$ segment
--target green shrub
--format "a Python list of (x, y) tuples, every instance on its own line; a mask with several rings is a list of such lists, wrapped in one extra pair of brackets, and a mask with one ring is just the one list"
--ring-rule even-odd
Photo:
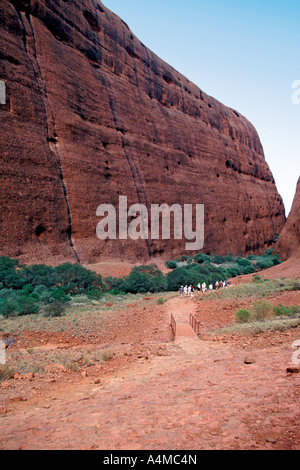
[(273, 311), (275, 315), (279, 316), (284, 315), (288, 315), (289, 313), (289, 307), (286, 307), (281, 304), (278, 305), (273, 307)]
[(211, 259), (210, 262), (216, 264), (221, 265), (219, 264), (223, 264), (226, 260), (223, 256), (217, 255), (213, 255), (212, 257), (211, 255)]
[(161, 305), (164, 304), (164, 299), (162, 298), (160, 298), (157, 300), (157, 304)]
[(124, 281), (124, 278), (120, 278), (112, 277), (111, 276), (106, 278), (105, 277), (103, 286), (105, 291), (108, 292), (115, 291), (117, 292), (121, 290), (122, 289), (122, 285)]
[[(190, 271), (188, 271), (190, 276), (194, 276), (193, 275), (201, 278), (206, 277), (211, 273), (211, 269), (209, 267), (202, 265), (195, 265), (190, 267), (185, 267), (190, 269)], [(215, 269), (218, 271), (218, 268)]]
[(98, 289), (96, 289), (92, 288), (87, 291), (87, 294), (88, 298), (95, 300), (99, 300), (102, 296), (103, 298), (104, 292), (102, 290)]
[(281, 264), (283, 262), (279, 259), (279, 255), (277, 254), (276, 254), (272, 256), (273, 264), (274, 266), (277, 265)]
[(89, 270), (78, 264), (65, 263), (54, 268), (50, 266), (42, 265), (24, 266), (20, 265), (18, 261), (7, 257), (2, 256), (0, 259), (0, 288), (12, 289), (17, 290), (25, 289), (24, 294), (30, 294), (38, 286), (43, 286), (47, 288), (60, 287), (64, 286), (66, 290), (65, 292), (75, 294), (80, 293), (80, 290), (85, 290), (89, 288), (102, 288), (102, 280), (101, 276)]
[(131, 272), (128, 277), (123, 280), (119, 287), (120, 291), (133, 294), (140, 293), (152, 292), (152, 293), (164, 291), (168, 289), (168, 285), (166, 279), (156, 265), (152, 264), (153, 265), (146, 265), (135, 267)]
[(49, 289), (43, 285), (39, 285), (34, 288), (33, 295), (37, 298), (40, 303), (45, 304), (50, 303), (52, 300), (52, 291), (53, 290)]
[(178, 291), (181, 285), (185, 285), (190, 283), (190, 275), (188, 270), (182, 267), (181, 267), (174, 270), (167, 275), (167, 287), (169, 291)]
[(257, 275), (253, 276), (253, 280), (252, 278), (253, 283), (258, 283), (256, 284), (261, 283), (262, 283), (264, 282), (261, 277), (262, 276), (260, 276), (256, 274)]
[(235, 260), (235, 262), (237, 267), (239, 267), (241, 275), (242, 274), (250, 274), (255, 272), (255, 268), (251, 262), (248, 258), (242, 258), (240, 257)]
[(267, 269), (274, 266), (272, 259), (269, 257), (262, 257), (261, 259), (255, 262), (255, 266), (256, 270), (262, 270)]
[(238, 258), (234, 261), (240, 266), (243, 267), (248, 267), (252, 266), (252, 264), (250, 260), (246, 258)]
[(12, 289), (11, 289), (4, 288), (0, 289), (0, 301), (11, 297), (11, 295), (15, 293), (16, 292)]
[(210, 263), (211, 261), (211, 260), (210, 256), (203, 253), (196, 254), (193, 258), (196, 263), (201, 264), (206, 263)]
[(16, 313), (17, 311), (17, 302), (9, 298), (8, 298), (0, 301), (0, 315), (3, 315), (4, 317), (8, 317)]
[(65, 263), (60, 265), (55, 268), (56, 280), (59, 286), (64, 286), (67, 293), (72, 294), (77, 294), (84, 290), (91, 288), (103, 288), (102, 277), (94, 272), (90, 271), (78, 264)]
[(251, 313), (249, 310), (245, 309), (240, 309), (236, 312), (235, 316), (237, 324), (238, 323), (247, 323), (250, 321), (251, 317)]
[(1, 255), (0, 260), (0, 287), (11, 289), (22, 289), (26, 282), (22, 275), (22, 271), (18, 261)]
[(122, 288), (125, 292), (134, 294), (141, 293), (145, 293), (151, 291), (152, 287), (152, 281), (150, 275), (139, 271), (134, 268), (129, 275), (122, 284)]
[(52, 286), (56, 285), (57, 282), (55, 269), (53, 267), (44, 265), (34, 265), (30, 266), (25, 266), (22, 273), (24, 277), (27, 284), (30, 284), (35, 287), (42, 285), (49, 288)]
[(154, 293), (161, 292), (169, 290), (168, 289), (167, 279), (161, 274), (162, 275), (158, 275), (152, 278), (152, 289), (149, 291)]
[(46, 306), (44, 312), (44, 316), (49, 317), (58, 317), (62, 316), (65, 312), (65, 305), (63, 302), (59, 301), (55, 301), (50, 304)]
[(27, 295), (20, 295), (18, 299), (17, 306), (17, 311), (18, 315), (27, 315), (34, 314), (39, 312), (39, 307), (36, 301), (36, 299), (31, 296)]
[(272, 313), (273, 309), (271, 304), (265, 301), (255, 301), (252, 307), (252, 314), (254, 319), (257, 320), (263, 320), (267, 318)]
[(170, 269), (175, 269), (177, 268), (177, 264), (176, 261), (167, 261), (166, 264), (167, 268)]
[(133, 271), (139, 272), (147, 274), (152, 277), (160, 275), (162, 275), (162, 273), (158, 268), (156, 264), (153, 264), (149, 265), (143, 265), (133, 268)]
[(255, 268), (252, 264), (251, 266), (246, 266), (242, 267), (242, 274), (246, 275), (247, 274), (251, 274), (255, 272)]
[(21, 294), (26, 296), (32, 294), (34, 290), (33, 286), (30, 284), (25, 284), (20, 293)]
[(300, 312), (300, 306), (283, 306), (282, 304), (278, 304), (278, 305), (273, 307), (273, 311), (275, 315), (280, 316), (282, 315), (287, 316), (293, 315)]
[(236, 277), (240, 275), (241, 274), (241, 270), (239, 268), (231, 267), (232, 268), (227, 268), (226, 271), (226, 277), (227, 279)]
[(57, 301), (59, 302), (66, 303), (70, 301), (71, 299), (71, 297), (66, 294), (65, 289), (63, 286), (61, 287), (55, 287), (50, 290), (51, 294), (50, 303)]

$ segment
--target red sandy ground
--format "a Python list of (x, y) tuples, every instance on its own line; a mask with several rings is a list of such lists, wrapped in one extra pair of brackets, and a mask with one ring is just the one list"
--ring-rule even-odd
[[(105, 278), (110, 276), (115, 277), (121, 277), (128, 276), (133, 268), (137, 265), (136, 264), (129, 262), (105, 261), (107, 262), (103, 262), (84, 266), (88, 269), (91, 269), (101, 275)], [(152, 258), (150, 262), (144, 264), (156, 264), (161, 271), (165, 274), (169, 272), (170, 270), (166, 268), (165, 261), (158, 258)]]
[[(207, 449), (300, 449), (299, 409), (300, 373), (286, 373), (291, 364), (294, 340), (300, 340), (300, 329), (249, 336), (219, 336), (212, 339), (205, 334), (207, 329), (232, 323), (237, 306), (227, 299), (201, 302), (197, 299), (182, 299), (176, 296), (161, 305), (145, 300), (130, 305), (106, 327), (105, 336), (110, 352), (115, 356), (104, 364), (94, 364), (89, 367), (82, 366), (78, 372), (63, 370), (58, 364), (42, 375), (24, 377), (20, 376), (2, 383), (0, 390), (0, 449), (97, 449), (116, 450), (131, 449), (184, 450)], [(75, 337), (66, 334), (44, 335), (23, 332), (20, 342), (12, 346), (17, 350), (32, 347), (37, 355), (50, 351), (101, 349), (106, 350), (108, 346), (96, 340), (104, 333), (96, 330), (91, 334)], [(170, 325), (171, 313), (187, 321), (191, 312), (202, 324), (203, 339), (179, 337), (174, 341)], [(269, 301), (289, 305), (300, 305), (300, 292), (277, 294)], [(244, 358), (250, 355), (254, 360), (253, 364), (244, 364)], [(251, 301), (243, 300), (238, 305), (249, 307)]]

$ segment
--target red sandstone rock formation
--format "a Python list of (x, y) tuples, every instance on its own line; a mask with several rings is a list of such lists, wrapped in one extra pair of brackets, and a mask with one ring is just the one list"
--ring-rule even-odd
[(96, 208), (103, 203), (118, 204), (119, 195), (127, 195), (129, 204), (141, 202), (149, 208), (151, 204), (205, 204), (205, 252), (224, 254), (229, 253), (263, 252), (272, 245), (275, 234), (280, 232), (285, 222), (284, 207), (265, 159), (257, 131), (244, 117), (209, 96), (146, 48), (130, 30), (125, 23), (96, 0), (2, 0), (0, 6), (0, 78), (7, 83), (7, 104), (0, 106), (1, 133), (0, 137), (1, 177), (0, 252), (30, 262), (62, 261), (66, 259), (88, 263), (111, 258), (134, 260), (148, 259), (152, 256), (175, 257), (185, 251), (185, 240), (113, 241), (101, 242), (96, 236)]
[(298, 266), (300, 261), (300, 177), (297, 186), (296, 193), (291, 211), (289, 215), (286, 223), (281, 233), (276, 246), (276, 251), (280, 256), (281, 260), (286, 260), (294, 257), (296, 263), (298, 260)]

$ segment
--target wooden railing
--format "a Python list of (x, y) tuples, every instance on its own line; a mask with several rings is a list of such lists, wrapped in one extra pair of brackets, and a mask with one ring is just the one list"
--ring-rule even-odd
[(191, 313), (190, 315), (190, 325), (197, 335), (198, 336), (200, 336), (201, 332), (201, 324)]
[(174, 336), (176, 336), (176, 322), (174, 317), (172, 313), (171, 316), (171, 326)]

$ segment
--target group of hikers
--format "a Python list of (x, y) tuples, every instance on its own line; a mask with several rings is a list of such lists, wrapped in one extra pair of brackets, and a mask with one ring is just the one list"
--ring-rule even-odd
[[(219, 289), (227, 287), (230, 285), (229, 281), (216, 281), (215, 286), (212, 284), (213, 283), (209, 284), (208, 289), (205, 282), (201, 284), (202, 283), (198, 283), (197, 287), (199, 292), (203, 291), (202, 292), (204, 296), (206, 292), (207, 291), (211, 292), (214, 290), (214, 286), (216, 290), (220, 290)], [(181, 286), (179, 290), (180, 297), (189, 297), (193, 298), (195, 290), (193, 285), (191, 284), (189, 285)]]

